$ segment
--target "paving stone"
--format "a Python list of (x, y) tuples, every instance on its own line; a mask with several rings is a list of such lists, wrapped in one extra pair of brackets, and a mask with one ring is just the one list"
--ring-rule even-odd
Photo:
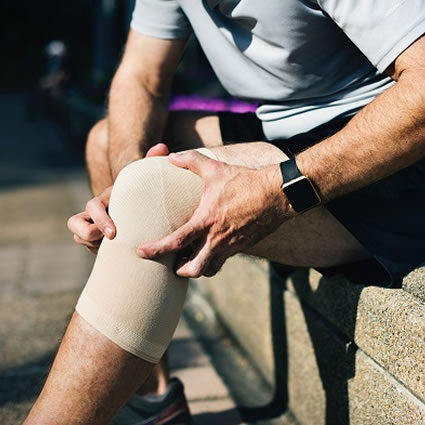
[(0, 302), (0, 369), (2, 373), (6, 371), (23, 374), (27, 371), (40, 372), (49, 365), (75, 306), (78, 294), (68, 294), (36, 296), (29, 297), (25, 296), (10, 302)]
[(173, 340), (168, 350), (169, 365), (171, 370), (181, 369), (189, 367), (197, 367), (210, 365), (210, 361), (199, 342), (193, 340)]
[(81, 291), (87, 280), (94, 257), (84, 249), (76, 244), (71, 242), (52, 242), (48, 243), (32, 243), (29, 247), (27, 264), (23, 281), (22, 286), (25, 291), (32, 294), (55, 293), (70, 291)]
[(193, 333), (184, 319), (182, 317), (179, 322), (168, 351), (168, 356), (170, 368), (172, 370), (181, 369), (187, 367), (197, 367), (210, 365), (210, 361), (202, 346), (200, 344), (195, 338)]
[(60, 182), (42, 182), (34, 184), (19, 186), (11, 190), (4, 190), (0, 192), (0, 202), (2, 206), (0, 210), (0, 221), (2, 224), (2, 233), (1, 237), (2, 243), (7, 243), (26, 242), (32, 240), (36, 240), (41, 242), (54, 241), (71, 241), (72, 238), (66, 226), (66, 222), (70, 215), (76, 212), (73, 202), (67, 192), (67, 186)]
[(193, 333), (183, 317), (180, 319), (173, 337), (173, 340), (184, 340), (193, 339), (194, 337)]
[(29, 402), (24, 402), (20, 403), (16, 402), (0, 406), (0, 423), (6, 425), (21, 425), (26, 417), (33, 404), (33, 400)]
[(232, 400), (230, 399), (225, 399), (223, 400), (210, 400), (194, 402), (190, 403), (190, 407), (193, 418), (193, 425), (238, 425), (243, 423), (237, 410)]
[(8, 299), (16, 293), (18, 289), (18, 284), (24, 268), (24, 262), (25, 248), (20, 245), (0, 245), (0, 300), (6, 301), (6, 297)]
[(181, 369), (174, 371), (173, 375), (174, 375), (181, 379), (185, 384), (185, 393), (189, 401), (226, 398), (230, 396), (228, 390), (221, 379), (210, 365), (205, 367), (197, 367)]

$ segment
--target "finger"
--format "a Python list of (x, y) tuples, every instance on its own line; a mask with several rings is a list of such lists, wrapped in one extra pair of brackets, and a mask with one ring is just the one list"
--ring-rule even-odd
[(137, 254), (142, 258), (151, 259), (169, 252), (174, 252), (182, 250), (199, 236), (201, 229), (195, 228), (191, 221), (190, 221), (172, 233), (157, 241), (143, 244), (138, 247)]
[(97, 198), (94, 198), (88, 202), (86, 206), (86, 211), (100, 231), (105, 236), (109, 239), (113, 239), (116, 233), (115, 225), (112, 220), (107, 213), (105, 204), (101, 202), (101, 200)]
[(111, 195), (113, 187), (113, 185), (112, 185), (106, 189), (99, 195), (97, 197), (104, 206), (106, 210), (108, 208)]
[(200, 153), (195, 150), (173, 153), (168, 156), (169, 160), (172, 164), (181, 168), (187, 169), (202, 177), (211, 171), (212, 167), (215, 167), (218, 162)]
[(203, 275), (209, 264), (214, 258), (214, 254), (210, 245), (205, 238), (205, 240), (201, 242), (198, 250), (190, 260), (177, 267), (176, 272), (177, 276), (186, 277), (197, 278)]
[(169, 150), (166, 144), (162, 143), (158, 143), (150, 148), (147, 152), (146, 157), (162, 156), (166, 156), (169, 154)]
[(101, 240), (91, 241), (84, 240), (79, 237), (78, 235), (74, 234), (74, 241), (79, 244), (82, 245), (86, 246), (88, 248), (98, 249), (101, 243)]
[(208, 266), (205, 270), (203, 274), (206, 277), (211, 277), (217, 274), (220, 270), (224, 264), (226, 260), (226, 258), (219, 257), (215, 257), (209, 264)]
[(98, 247), (96, 248), (92, 248), (86, 247), (87, 251), (88, 251), (93, 254), (95, 255), (97, 254), (99, 249)]
[(98, 229), (97, 225), (93, 223), (89, 215), (85, 213), (80, 213), (71, 217), (68, 221), (68, 229), (73, 233), (79, 236), (82, 240), (89, 241), (93, 241), (101, 239), (103, 236), (102, 232)]

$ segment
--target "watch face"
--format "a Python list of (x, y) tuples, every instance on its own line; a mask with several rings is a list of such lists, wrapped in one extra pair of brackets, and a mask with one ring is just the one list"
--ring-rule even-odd
[(320, 204), (320, 199), (318, 195), (314, 189), (310, 181), (305, 177), (283, 186), (283, 190), (289, 201), (293, 209), (297, 212), (301, 212), (308, 209)]

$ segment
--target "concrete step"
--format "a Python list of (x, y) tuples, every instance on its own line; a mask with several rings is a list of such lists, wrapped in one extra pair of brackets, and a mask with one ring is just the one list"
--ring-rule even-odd
[(425, 314), (424, 295), (425, 269), (418, 269), (405, 279), (403, 289), (386, 289), (354, 285), (341, 277), (327, 278), (312, 270), (301, 270), (294, 273), (285, 281), (278, 276), (265, 261), (254, 260), (248, 257), (239, 256), (229, 260), (219, 275), (211, 279), (199, 279), (197, 289), (213, 307), (234, 338), (269, 382), (287, 393), (290, 408), (301, 425), (328, 423), (348, 424), (385, 423), (415, 424), (424, 423), (425, 405)]

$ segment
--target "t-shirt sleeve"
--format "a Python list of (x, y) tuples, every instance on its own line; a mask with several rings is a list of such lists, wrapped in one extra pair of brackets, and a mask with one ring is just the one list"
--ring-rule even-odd
[(425, 0), (316, 0), (319, 6), (344, 32), (378, 70), (382, 72), (412, 43), (425, 33)]
[(191, 26), (182, 9), (176, 0), (137, 0), (132, 17), (131, 28), (137, 32), (153, 37), (165, 39), (178, 39), (187, 38), (191, 33)]

